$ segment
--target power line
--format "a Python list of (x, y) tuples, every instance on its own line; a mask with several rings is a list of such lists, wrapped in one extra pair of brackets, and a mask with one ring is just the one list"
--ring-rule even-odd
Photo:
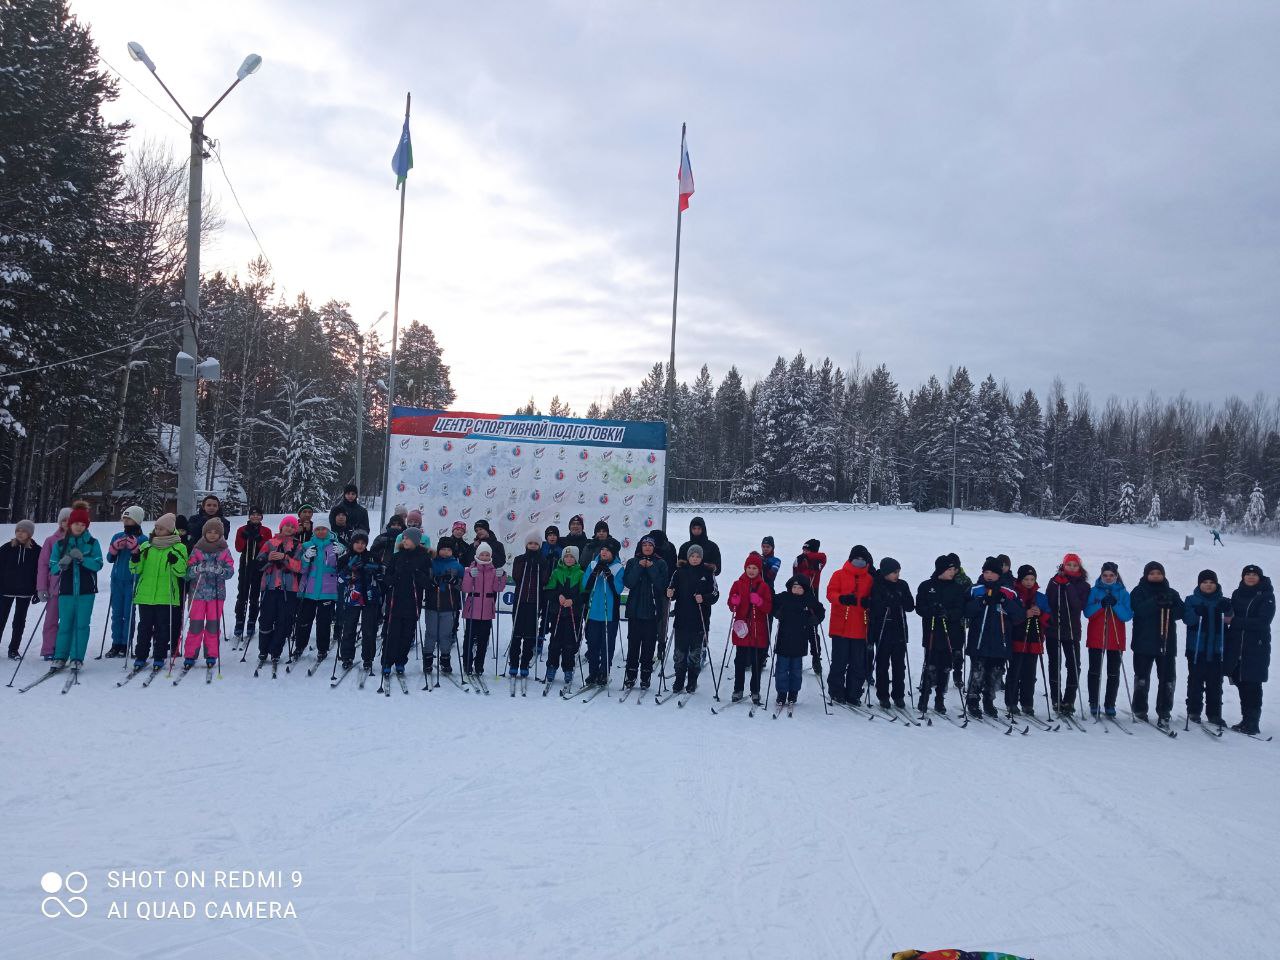
[(209, 141), (211, 153), (223, 175), (235, 203), (245, 223), (254, 239), (263, 258), (270, 267), (271, 259), (266, 253), (260, 240), (239, 199), (235, 189), (230, 179), (220, 152), (211, 140)]
[(0, 381), (46, 370), (68, 364), (90, 359), (125, 348), (131, 345), (140, 345), (148, 341), (180, 330), (183, 325), (179, 324), (140, 338), (135, 337), (108, 348), (84, 355), (65, 359), (51, 363), (22, 370), (0, 373)]

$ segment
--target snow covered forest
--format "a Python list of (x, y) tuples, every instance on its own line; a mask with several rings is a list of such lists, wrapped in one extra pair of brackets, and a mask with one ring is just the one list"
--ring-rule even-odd
[[(924, 511), (950, 504), (954, 452), (957, 505), (1097, 524), (1189, 519), (1248, 532), (1274, 532), (1280, 525), (1280, 404), (1261, 396), (1210, 406), (1179, 397), (1100, 401), (1055, 381), (1043, 396), (999, 371), (955, 369), (905, 391), (885, 366), (847, 370), (797, 354), (752, 383), (733, 367), (717, 383), (706, 367), (677, 386), (670, 459), (673, 500), (753, 504), (786, 501), (909, 503)], [(144, 141), (126, 151), (127, 126), (104, 123), (99, 109), (116, 95), (116, 77), (98, 61), (92, 39), (60, 0), (3, 5), (0, 44), (15, 64), (0, 79), (0, 280), (0, 520), (50, 519), (93, 475), (101, 490), (126, 492), (153, 515), (171, 495), (170, 452), (157, 442), (178, 420), (178, 381), (172, 373), (184, 311), (180, 278), (185, 250), (186, 176), (184, 160)], [(362, 490), (376, 490), (386, 433), (388, 344), (371, 334), (360, 344), (361, 327), (344, 301), (280, 296), (270, 265), (260, 257), (240, 277), (214, 273), (203, 278), (198, 333), (201, 354), (219, 358), (223, 380), (200, 385), (198, 427), (202, 444), (214, 451), (196, 485), (211, 488), (222, 465), (243, 497), (269, 511), (330, 499), (354, 473), (356, 424), (363, 382)], [(456, 397), (436, 334), (423, 323), (406, 323), (398, 354), (397, 403), (446, 408)], [(593, 383), (609, 400), (578, 413), (589, 417), (663, 420), (668, 376), (661, 362), (635, 387)], [(205, 235), (217, 233), (222, 217), (206, 202)], [(555, 397), (545, 413), (574, 414)], [(221, 160), (211, 150), (208, 177)]]

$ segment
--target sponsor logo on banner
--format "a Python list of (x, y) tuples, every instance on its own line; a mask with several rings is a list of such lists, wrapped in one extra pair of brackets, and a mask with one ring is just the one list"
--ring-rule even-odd
[(558, 469), (554, 474), (554, 478), (558, 481), (563, 481), (565, 477), (565, 473), (562, 469)]
[(601, 494), (598, 499), (601, 504), (607, 504), (609, 501), (608, 494)]
[(505, 516), (508, 521), (513, 522), (517, 519), (518, 515), (515, 511), (508, 511)]
[(396, 490), (399, 492), (404, 492), (407, 488), (406, 484), (403, 480), (399, 480), (396, 485)]
[(536, 489), (530, 492), (530, 498), (534, 501), (540, 500), (541, 496), (541, 491)]
[(652, 528), (654, 525), (654, 519), (651, 517), (647, 517), (644, 523), (646, 528)]
[(441, 517), (447, 517), (449, 512), (447, 506), (441, 506), (438, 511), (438, 512)]
[[(446, 461), (442, 467), (441, 470), (446, 473), (451, 472), (454, 465), (452, 461)], [(426, 469), (426, 465), (424, 462), (424, 469)]]
[(510, 476), (513, 478), (519, 478), (521, 474), (521, 467), (517, 466), (510, 469)]
[(542, 479), (541, 472), (540, 468), (535, 468), (533, 478), (533, 480), (538, 481)]
[(635, 498), (635, 494), (629, 494), (624, 497), (624, 505), (631, 506)]
[(487, 469), (486, 472), (488, 476), (496, 476), (497, 471), (496, 466), (491, 464)]
[(576, 502), (579, 504), (585, 504), (585, 492), (579, 491), (576, 496)]
[(419, 467), (419, 472), (428, 472), (430, 468), (429, 462), (424, 460), (420, 462)]
[(657, 457), (655, 453), (651, 452), (647, 455), (646, 459), (649, 464), (653, 464), (656, 463)]
[[(461, 517), (464, 519), (469, 519), (472, 513), (472, 508), (469, 506), (464, 508), (461, 512)], [(441, 530), (440, 533), (442, 534), (447, 531)]]
[(496, 495), (497, 487), (486, 487), (485, 497), (488, 499), (493, 499)]
[(520, 445), (516, 445), (512, 451), (512, 455), (516, 457), (521, 456), (522, 452)]
[(471, 497), (473, 493), (473, 489), (469, 484), (463, 488), (462, 493), (463, 497)]
[(449, 494), (450, 489), (449, 484), (446, 483), (441, 485), (440, 492), (440, 496), (447, 497)]
[(545, 454), (545, 448), (541, 447), (537, 447), (534, 454), (535, 458), (543, 458)]
[(399, 445), (401, 449), (407, 449), (410, 445), (411, 439), (407, 437), (401, 439)]
[(577, 479), (579, 483), (585, 483), (590, 475), (589, 471), (580, 471), (577, 475)]
[[(443, 449), (447, 452), (452, 451), (453, 447), (452, 441), (446, 440), (443, 445)], [(429, 442), (428, 440), (423, 442)]]
[(541, 511), (532, 511), (529, 515), (529, 519), (530, 523), (537, 523), (541, 516)]
[(614, 452), (615, 451), (609, 450), (604, 451), (602, 456), (605, 461), (611, 460)]
[(554, 493), (553, 498), (554, 502), (559, 503), (563, 502), (566, 495), (566, 491), (561, 490)]
[(585, 460), (589, 459), (589, 453), (586, 449), (582, 449), (579, 453), (579, 459)]
[(420, 483), (417, 491), (421, 494), (425, 494), (428, 492), (430, 485), (429, 483)]
[(466, 444), (465, 449), (468, 454), (474, 453), (478, 446), (478, 443), (473, 442)]

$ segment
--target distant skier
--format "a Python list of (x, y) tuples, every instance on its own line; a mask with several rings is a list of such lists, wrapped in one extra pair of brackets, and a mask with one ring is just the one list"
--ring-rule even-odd
[[(812, 538), (804, 542), (801, 552), (792, 563), (792, 576), (805, 576), (816, 596), (820, 594), (820, 586), (822, 574), (827, 562), (827, 555), (821, 551), (819, 539)], [(810, 655), (812, 668), (815, 675), (822, 675), (821, 646), (818, 633), (815, 629), (811, 640)]]
[(690, 547), (696, 544), (703, 550), (702, 564), (708, 568), (713, 575), (718, 575), (722, 568), (722, 562), (720, 549), (716, 543), (709, 539), (704, 519), (700, 516), (694, 516), (690, 522), (689, 527), (689, 540), (680, 547), (678, 553), (678, 565), (683, 565), (687, 560), (687, 554)]
[(1005, 708), (1012, 714), (1022, 713), (1033, 717), (1035, 712), (1035, 691), (1037, 666), (1044, 647), (1044, 641), (1050, 620), (1047, 597), (1040, 592), (1035, 567), (1025, 564), (1018, 568), (1018, 577), (1014, 589), (1026, 612), (1026, 619), (1023, 628), (1014, 632), (1012, 639), (1012, 649), (1007, 671), (1005, 689)]
[(235, 564), (224, 535), (225, 527), (217, 517), (212, 517), (204, 523), (202, 536), (194, 545), (189, 557), (186, 579), (191, 582), (190, 626), (185, 640), (184, 669), (191, 669), (203, 644), (207, 668), (211, 667), (218, 661), (222, 631), (222, 620), (226, 597), (226, 582), (235, 575)]
[(34, 540), (35, 524), (28, 519), (17, 521), (13, 539), (0, 547), (0, 635), (2, 635), (11, 610), (13, 614), (12, 632), (8, 652), (10, 659), (19, 659), (21, 641), (30, 604), (36, 598), (41, 545)]
[(282, 518), (277, 536), (271, 538), (258, 554), (258, 562), (262, 572), (260, 582), (261, 601), (258, 640), (259, 667), (269, 658), (277, 663), (293, 628), (298, 606), (298, 593), (300, 585), (301, 556), (300, 521), (292, 515)]
[(83, 663), (88, 643), (90, 623), (98, 589), (97, 576), (103, 565), (102, 547), (89, 531), (90, 517), (87, 501), (76, 501), (69, 517), (67, 536), (55, 544), (50, 557), (50, 571), (59, 570), (59, 622), (54, 657), (54, 666), (65, 666), (69, 661), (73, 668)]
[(764, 536), (761, 541), (760, 554), (764, 562), (762, 573), (766, 582), (772, 591), (781, 565), (781, 558), (775, 554), (775, 539), (771, 536)]
[(667, 597), (674, 602), (674, 647), (673, 656), (674, 674), (673, 693), (695, 693), (702, 660), (702, 650), (706, 642), (712, 608), (719, 598), (714, 575), (703, 561), (703, 549), (698, 543), (689, 544), (685, 557), (686, 562), (678, 567), (667, 590)]
[(462, 649), (462, 671), (464, 676), (481, 675), (485, 672), (485, 663), (494, 621), (497, 615), (498, 598), (506, 582), (506, 573), (495, 565), (492, 546), (485, 541), (477, 547), (473, 562), (467, 567), (462, 582), (463, 605), (462, 612), (464, 623)]
[(382, 565), (368, 548), (368, 533), (358, 529), (351, 537), (351, 550), (342, 559), (339, 566), (339, 605), (342, 609), (338, 654), (345, 669), (351, 669), (354, 661), (356, 633), (360, 633), (362, 666), (365, 674), (371, 674), (383, 604)]
[[(1048, 629), (1049, 681), (1053, 711), (1069, 715), (1073, 713), (1080, 679), (1080, 642), (1082, 635), (1081, 617), (1090, 592), (1087, 572), (1082, 565), (1080, 557), (1074, 553), (1067, 553), (1054, 576), (1050, 580), (1046, 593), (1049, 601), (1050, 624)], [(1064, 668), (1066, 676), (1064, 686), (1061, 674)]]
[(869, 598), (875, 575), (871, 554), (864, 545), (856, 545), (850, 550), (849, 559), (831, 578), (825, 594), (831, 606), (830, 629), (831, 661), (827, 684), (828, 694), (835, 703), (859, 702), (867, 679), (868, 647)]
[(173, 513), (167, 513), (156, 519), (149, 538), (136, 544), (130, 555), (129, 570), (134, 579), (133, 600), (138, 616), (134, 655), (134, 670), (140, 670), (145, 666), (148, 655), (152, 656), (154, 671), (163, 668), (165, 658), (175, 652), (182, 619), (181, 593), (178, 585), (187, 572), (189, 554), (176, 528), (177, 519)]
[[(551, 550), (546, 550), (547, 545), (533, 529), (525, 537), (525, 551), (512, 562), (511, 580), (513, 589), (511, 627), (507, 666), (509, 677), (527, 678), (534, 657), (535, 639), (541, 635), (540, 619), (549, 631), (553, 617), (548, 614), (556, 605), (545, 598), (544, 589), (551, 572), (559, 560), (560, 550), (554, 543)], [(554, 527), (549, 527), (546, 536), (558, 538)]]
[(732, 699), (735, 703), (743, 698), (747, 670), (751, 672), (751, 697), (754, 704), (760, 704), (761, 675), (770, 643), (769, 614), (772, 607), (773, 594), (762, 576), (763, 558), (754, 550), (744, 561), (744, 571), (730, 589), (727, 601), (733, 619), (731, 631), (734, 648), (734, 681)]
[(250, 507), (248, 522), (240, 527), (235, 533), (235, 548), (240, 557), (235, 614), (234, 636), (238, 639), (246, 635), (251, 638), (255, 635), (259, 612), (261, 592), (259, 555), (273, 536), (271, 530), (262, 524), (263, 516), (261, 507)]
[(646, 535), (640, 539), (635, 556), (627, 562), (624, 573), (624, 581), (629, 592), (626, 606), (628, 631), (624, 688), (635, 685), (638, 673), (641, 691), (649, 689), (660, 618), (665, 606), (665, 589), (670, 580), (670, 574), (664, 560), (657, 554), (656, 545), (652, 537)]
[(564, 686), (561, 693), (566, 695), (571, 691), (576, 657), (580, 646), (580, 628), (582, 613), (582, 570), (578, 563), (578, 548), (570, 543), (562, 548), (560, 559), (548, 579), (546, 590), (549, 604), (553, 605), (550, 636), (547, 648), (546, 689), (555, 681), (557, 669), (562, 670)]
[(113, 534), (108, 545), (107, 560), (112, 566), (110, 578), (110, 607), (111, 645), (106, 654), (107, 658), (127, 657), (134, 579), (129, 570), (129, 557), (137, 544), (146, 540), (141, 525), (146, 516), (141, 506), (126, 507), (121, 516), (122, 530)]
[(1225, 546), (1220, 533), (1217, 529), (1213, 529), (1211, 532), (1213, 539), (1211, 545)]

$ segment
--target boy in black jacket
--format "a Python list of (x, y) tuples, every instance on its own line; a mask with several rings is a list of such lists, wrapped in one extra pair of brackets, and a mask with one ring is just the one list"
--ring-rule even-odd
[(919, 585), (915, 601), (915, 608), (922, 621), (923, 631), (924, 665), (921, 672), (920, 694), (917, 706), (922, 714), (928, 709), (930, 691), (934, 692), (934, 711), (946, 714), (945, 699), (949, 675), (956, 657), (962, 655), (965, 638), (964, 610), (968, 597), (967, 589), (956, 580), (959, 566), (951, 554), (936, 558), (934, 575)]
[(381, 621), (382, 591), (381, 579), (382, 568), (368, 549), (368, 534), (362, 530), (354, 533), (351, 538), (351, 550), (340, 559), (338, 569), (340, 618), (339, 655), (344, 669), (351, 669), (354, 660), (356, 635), (358, 629), (361, 636), (361, 651), (364, 673), (371, 674), (379, 626)]
[[(891, 696), (893, 707), (905, 710), (905, 687), (904, 680), (907, 637), (907, 613), (914, 611), (915, 606), (909, 585), (900, 580), (901, 564), (893, 558), (885, 557), (881, 561), (880, 574), (871, 588), (869, 612), (869, 635), (876, 638), (875, 684), (879, 705), (882, 709), (889, 709)], [(892, 686), (889, 680), (892, 670)]]
[(703, 561), (703, 548), (694, 542), (689, 545), (685, 555), (686, 562), (678, 567), (666, 592), (667, 598), (674, 601), (674, 617), (675, 647), (673, 656), (675, 675), (672, 693), (695, 692), (712, 608), (719, 598), (713, 573)]
[(37, 572), (41, 545), (34, 540), (35, 525), (32, 521), (23, 519), (16, 524), (14, 538), (0, 547), (0, 635), (2, 635), (11, 610), (14, 616), (13, 630), (8, 650), (9, 659), (20, 658), (20, 645), (30, 603), (37, 593)]
[(430, 561), (426, 550), (421, 547), (421, 531), (417, 528), (407, 528), (404, 533), (399, 549), (395, 550), (386, 568), (384, 584), (388, 599), (388, 615), (383, 646), (382, 669), (384, 680), (390, 675), (393, 665), (398, 673), (403, 674), (420, 612), (423, 598), (431, 584)]
[(1158, 562), (1152, 561), (1145, 565), (1143, 577), (1131, 592), (1130, 601), (1133, 612), (1131, 644), (1134, 664), (1133, 712), (1136, 719), (1147, 721), (1151, 667), (1155, 665), (1157, 676), (1156, 711), (1160, 728), (1168, 729), (1174, 701), (1178, 649), (1176, 624), (1183, 618), (1184, 602), (1180, 595), (1167, 581), (1164, 567)]
[(775, 594), (772, 606), (772, 614), (777, 623), (775, 645), (775, 680), (778, 708), (795, 703), (802, 684), (805, 657), (809, 652), (818, 626), (825, 617), (825, 607), (821, 604), (804, 575), (794, 575), (786, 581), (786, 591)]

